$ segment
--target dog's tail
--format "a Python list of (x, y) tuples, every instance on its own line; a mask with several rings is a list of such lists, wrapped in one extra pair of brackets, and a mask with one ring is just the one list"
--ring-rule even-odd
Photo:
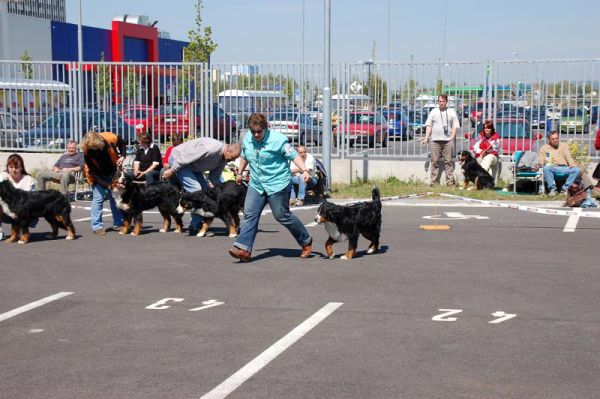
[(378, 203), (381, 207), (381, 201), (380, 192), (378, 188), (379, 187), (374, 187), (372, 191), (372, 199), (374, 203)]

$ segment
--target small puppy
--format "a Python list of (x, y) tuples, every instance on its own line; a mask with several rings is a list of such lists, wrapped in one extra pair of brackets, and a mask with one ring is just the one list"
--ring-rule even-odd
[(325, 248), (329, 259), (334, 259), (333, 243), (348, 240), (348, 251), (340, 258), (344, 260), (351, 259), (356, 255), (357, 244), (359, 235), (363, 235), (370, 243), (367, 253), (372, 254), (376, 252), (379, 248), (379, 242), (382, 218), (381, 213), (381, 202), (379, 188), (372, 189), (372, 202), (364, 202), (348, 205), (337, 205), (324, 200), (321, 204), (315, 217), (315, 222), (324, 225), (329, 237), (325, 244)]
[(481, 167), (477, 161), (472, 155), (470, 151), (463, 150), (458, 153), (458, 159), (462, 167), (464, 178), (463, 185), (463, 189), (467, 189), (468, 185), (470, 182), (474, 184), (477, 190), (488, 189), (494, 189), (494, 181), (491, 175)]

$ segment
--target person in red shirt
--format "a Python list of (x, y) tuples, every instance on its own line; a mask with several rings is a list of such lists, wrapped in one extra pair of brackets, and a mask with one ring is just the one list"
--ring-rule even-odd
[(485, 170), (492, 176), (494, 176), (493, 170), (497, 164), (500, 146), (500, 138), (495, 130), (495, 126), (491, 120), (486, 120), (483, 125), (483, 129), (480, 133), (479, 139), (475, 144), (473, 148), (478, 162), (482, 167)]
[(166, 169), (170, 168), (169, 162), (168, 162), (171, 152), (173, 148), (183, 143), (182, 135), (178, 134), (174, 134), (172, 137), (172, 145), (168, 148), (167, 149), (163, 158), (163, 168)]

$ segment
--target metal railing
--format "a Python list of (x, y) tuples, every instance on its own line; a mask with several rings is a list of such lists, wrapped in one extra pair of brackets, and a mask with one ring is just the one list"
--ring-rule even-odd
[(595, 159), (600, 155), (593, 147), (600, 100), (599, 59), (582, 60), (502, 61), (430, 63), (339, 63), (331, 65), (332, 132), (323, 132), (323, 65), (318, 63), (224, 64), (178, 63), (142, 63), (70, 62), (0, 61), (0, 150), (23, 151), (62, 151), (68, 139), (80, 140), (91, 128), (113, 131), (131, 143), (140, 132), (149, 132), (157, 143), (167, 146), (175, 135), (191, 138), (208, 136), (229, 142), (239, 140), (246, 131), (246, 121), (251, 112), (263, 112), (267, 117), (272, 129), (285, 134), (292, 142), (305, 144), (311, 154), (321, 155), (323, 134), (332, 134), (332, 156), (338, 158), (423, 159), (429, 156), (428, 147), (421, 144), (428, 112), (437, 105), (437, 94), (444, 92), (450, 96), (449, 105), (457, 111), (461, 122), (456, 141), (456, 150), (470, 149), (483, 120), (490, 119), (508, 131), (503, 139), (507, 153), (517, 149), (536, 149), (550, 129), (560, 130), (562, 140), (573, 140), (581, 146), (583, 152)]

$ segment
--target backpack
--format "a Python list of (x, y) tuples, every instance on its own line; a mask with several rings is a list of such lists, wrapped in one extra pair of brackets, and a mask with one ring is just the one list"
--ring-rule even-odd
[(517, 171), (525, 172), (529, 172), (534, 171), (534, 167), (539, 164), (538, 160), (538, 153), (531, 151), (524, 151), (521, 156), (518, 160), (516, 166)]

